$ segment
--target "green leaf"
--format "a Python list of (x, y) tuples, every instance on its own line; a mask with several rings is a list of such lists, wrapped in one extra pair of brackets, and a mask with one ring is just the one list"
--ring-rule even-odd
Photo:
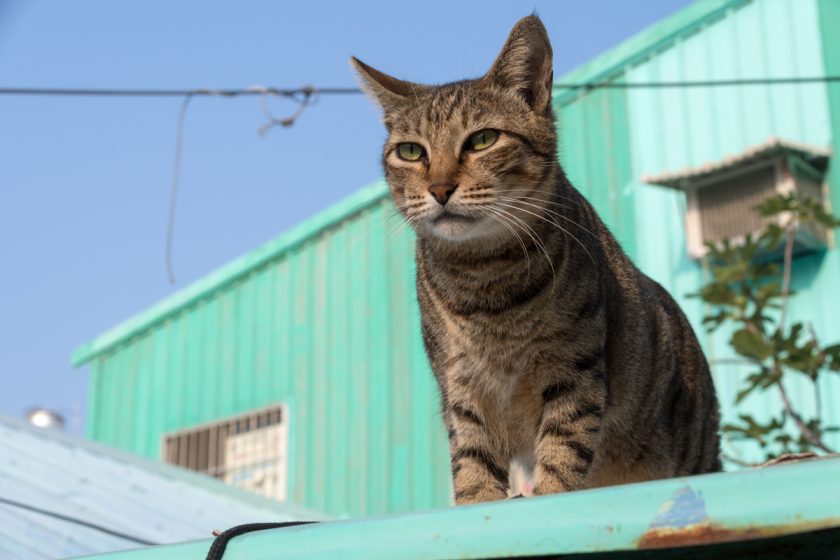
[(755, 206), (754, 208), (762, 217), (771, 217), (787, 211), (791, 211), (795, 208), (796, 202), (794, 193), (789, 193), (772, 197), (765, 200), (761, 203)]
[(755, 298), (762, 303), (764, 303), (773, 298), (781, 297), (782, 293), (782, 285), (778, 282), (771, 282), (761, 285), (755, 292)]
[(826, 362), (825, 366), (830, 370), (836, 372), (840, 372), (840, 344), (835, 344), (825, 347), (822, 351), (826, 358)]
[(766, 389), (778, 381), (778, 377), (772, 369), (765, 367), (759, 371), (748, 376), (746, 380), (747, 386), (738, 392), (736, 396), (736, 404), (738, 404), (757, 388)]
[(767, 445), (766, 439), (769, 435), (783, 427), (785, 419), (773, 418), (766, 424), (762, 424), (754, 419), (751, 415), (743, 414), (738, 416), (742, 423), (739, 424), (724, 424), (722, 427), (723, 430), (733, 436), (734, 439), (745, 440), (753, 440), (759, 443), (763, 447)]
[(763, 334), (746, 328), (742, 328), (734, 333), (730, 339), (730, 343), (736, 352), (741, 355), (755, 360), (762, 361), (770, 357), (773, 353), (773, 345), (767, 340)]
[(714, 305), (726, 305), (735, 306), (737, 294), (727, 283), (716, 283), (718, 282), (704, 286), (699, 293), (701, 298), (707, 303)]

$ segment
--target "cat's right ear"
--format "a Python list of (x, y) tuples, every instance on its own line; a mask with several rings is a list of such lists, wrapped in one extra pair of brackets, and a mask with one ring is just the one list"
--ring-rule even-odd
[(522, 19), (515, 25), (499, 55), (484, 79), (492, 81), (504, 87), (516, 90), (536, 112), (548, 111), (551, 97), (553, 78), (552, 50), (546, 29), (540, 20), (535, 14)]
[(351, 57), (351, 62), (358, 74), (363, 90), (377, 101), (382, 108), (387, 113), (404, 104), (409, 98), (414, 97), (426, 90), (426, 86), (394, 78), (369, 66), (355, 57)]

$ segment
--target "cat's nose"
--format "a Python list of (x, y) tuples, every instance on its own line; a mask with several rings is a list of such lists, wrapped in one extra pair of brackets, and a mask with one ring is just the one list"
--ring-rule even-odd
[(437, 202), (442, 205), (445, 205), (456, 188), (456, 185), (440, 184), (432, 185), (428, 188), (429, 192), (433, 195)]

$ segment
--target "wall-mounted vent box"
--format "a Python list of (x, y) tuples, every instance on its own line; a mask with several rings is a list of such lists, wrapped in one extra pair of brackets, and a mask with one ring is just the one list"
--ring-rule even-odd
[[(763, 228), (767, 219), (760, 216), (754, 209), (756, 205), (775, 195), (794, 192), (799, 196), (825, 202), (824, 174), (830, 154), (830, 150), (812, 147), (772, 137), (765, 143), (719, 161), (677, 172), (643, 177), (644, 182), (684, 191), (687, 199), (686, 226), (688, 255), (696, 259), (702, 258), (707, 251), (706, 243), (717, 243), (727, 238), (736, 243), (743, 240), (748, 234), (755, 234)], [(827, 233), (824, 228), (809, 224), (799, 228), (794, 248), (794, 254), (813, 251), (825, 247), (827, 242)], [(787, 223), (788, 216), (782, 215), (772, 218), (780, 224)]]

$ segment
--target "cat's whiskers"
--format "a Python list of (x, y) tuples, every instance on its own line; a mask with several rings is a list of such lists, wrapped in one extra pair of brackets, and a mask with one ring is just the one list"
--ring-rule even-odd
[[(550, 200), (550, 198), (555, 197), (561, 198), (570, 202), (574, 204), (580, 208), (585, 209), (585, 206), (580, 202), (569, 197), (560, 194), (552, 191), (548, 197), (549, 200), (544, 200), (548, 203), (551, 203), (559, 205), (559, 203)], [(538, 189), (511, 189), (509, 190), (505, 190), (503, 194), (508, 194), (512, 193), (523, 192), (531, 194), (538, 192)], [(545, 199), (533, 197), (531, 197), (541, 201)]]
[(552, 271), (553, 282), (552, 289), (552, 294), (556, 286), (556, 272), (551, 258), (544, 244), (537, 233), (521, 218), (506, 210), (494, 206), (493, 209), (506, 215), (511, 219), (520, 224), (521, 224), (522, 230), (529, 235), (537, 247), (541, 249)]
[(594, 265), (598, 266), (595, 260), (584, 244), (573, 234), (555, 222), (541, 215), (520, 207), (501, 202), (495, 204), (519, 210), (532, 215), (556, 227), (576, 241), (587, 254)]
[(481, 210), (492, 219), (509, 229), (518, 240), (522, 248), (524, 256), (526, 257), (527, 269), (526, 283), (530, 280), (531, 268), (529, 255), (524, 241), (515, 228), (515, 224), (512, 224), (501, 215), (494, 212), (492, 207), (484, 205), (483, 204)]
[[(359, 294), (359, 290), (363, 289), (368, 283), (371, 272), (385, 259), (388, 252), (402, 235), (407, 227), (416, 225), (412, 217), (405, 215), (389, 213), (383, 220), (383, 225), (386, 229), (381, 251), (374, 251), (374, 255), (372, 261), (364, 270), (362, 280), (351, 295), (351, 299), (355, 299)], [(373, 228), (369, 227), (361, 234), (357, 236), (346, 246), (344, 251), (337, 256), (342, 259), (350, 250), (355, 248), (361, 240), (370, 238)], [(389, 223), (393, 218), (399, 216), (396, 226)], [(327, 277), (322, 277), (320, 281), (325, 284)]]
[(530, 202), (525, 201), (520, 198), (500, 197), (498, 199), (510, 202), (518, 202), (532, 207), (538, 209), (543, 210), (551, 214), (564, 219), (579, 227), (579, 228), (593, 237), (594, 239), (598, 240), (598, 236), (594, 233), (574, 220), (557, 212)]
[(408, 227), (412, 225), (411, 218), (406, 217), (402, 217), (396, 228), (386, 235), (386, 242), (384, 251), (385, 255), (402, 235)]

